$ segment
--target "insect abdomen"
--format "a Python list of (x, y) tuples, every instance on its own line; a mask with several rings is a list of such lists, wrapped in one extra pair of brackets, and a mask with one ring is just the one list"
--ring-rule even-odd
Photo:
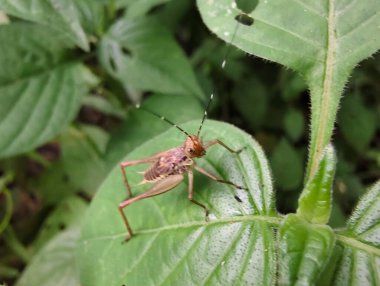
[(175, 150), (165, 156), (161, 157), (151, 168), (144, 173), (144, 178), (146, 181), (153, 182), (160, 180), (167, 177), (171, 175), (183, 174), (188, 171), (192, 164), (192, 160), (189, 158), (183, 155), (183, 153), (178, 151), (179, 150)]
[(157, 170), (157, 168), (152, 167), (152, 168), (146, 171), (144, 175), (144, 180), (152, 182), (157, 181), (165, 177), (167, 177), (167, 175), (160, 174), (159, 170)]

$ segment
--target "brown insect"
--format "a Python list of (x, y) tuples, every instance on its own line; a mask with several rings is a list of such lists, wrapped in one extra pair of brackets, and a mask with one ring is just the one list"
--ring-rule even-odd
[[(217, 139), (212, 140), (206, 143), (202, 142), (199, 136), (206, 117), (208, 108), (212, 100), (212, 94), (211, 96), (198, 130), (197, 135), (191, 135), (181, 128), (167, 119), (153, 112), (149, 112), (174, 126), (187, 136), (183, 145), (154, 155), (144, 159), (123, 162), (120, 164), (126, 188), (129, 198), (119, 204), (119, 210), (129, 234), (127, 241), (133, 236), (133, 232), (123, 210), (127, 206), (140, 200), (158, 195), (169, 191), (181, 183), (184, 179), (184, 175), (188, 174), (188, 199), (193, 203), (203, 208), (205, 212), (206, 221), (208, 221), (209, 210), (205, 205), (197, 201), (193, 197), (193, 169), (196, 170), (215, 181), (231, 185), (239, 189), (246, 189), (231, 182), (221, 179), (197, 165), (194, 159), (205, 155), (207, 149), (214, 145), (218, 144), (222, 146), (232, 153), (240, 153), (242, 149), (236, 150), (232, 149), (221, 141)], [(143, 173), (144, 180), (139, 184), (153, 183), (153, 186), (147, 191), (137, 196), (133, 197), (126, 173), (125, 168), (135, 164), (151, 163), (151, 167)]]

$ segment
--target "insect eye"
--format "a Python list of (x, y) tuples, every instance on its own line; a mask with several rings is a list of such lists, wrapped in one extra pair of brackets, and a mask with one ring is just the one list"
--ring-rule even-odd
[(188, 151), (189, 153), (193, 153), (195, 151), (193, 149), (189, 148)]

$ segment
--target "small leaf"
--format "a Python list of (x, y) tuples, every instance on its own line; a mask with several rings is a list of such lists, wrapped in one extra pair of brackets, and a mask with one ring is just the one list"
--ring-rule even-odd
[[(272, 226), (278, 223), (274, 206), (272, 184), (266, 160), (261, 148), (252, 140), (251, 136), (228, 124), (209, 120), (205, 124), (202, 133), (205, 141), (218, 138), (233, 148), (246, 147), (239, 155), (231, 154), (219, 145), (209, 149), (207, 155), (197, 161), (199, 165), (222, 178), (247, 186), (248, 191), (236, 189), (228, 185), (217, 183), (197, 173), (195, 175), (194, 195), (197, 200), (207, 205), (210, 209), (210, 223), (205, 223), (203, 210), (196, 205), (190, 203), (187, 198), (187, 184), (183, 183), (167, 194), (147, 199), (132, 205), (125, 210), (136, 236), (126, 243), (124, 242), (127, 232), (118, 211), (118, 205), (126, 196), (125, 188), (119, 166), (115, 167), (100, 189), (92, 203), (83, 228), (80, 246), (81, 281), (84, 286), (111, 285), (171, 285), (185, 282), (200, 285), (218, 284), (221, 280), (228, 285), (239, 283), (243, 284), (274, 285), (276, 274), (275, 236)], [(174, 146), (182, 144), (185, 137), (173, 128), (146, 142), (127, 156), (128, 160), (139, 159)], [(135, 195), (147, 189), (137, 185), (142, 176), (135, 172), (144, 170), (147, 166), (133, 166), (126, 171), (133, 191)], [(182, 125), (189, 133), (197, 132), (199, 120)], [(241, 202), (237, 201), (233, 196), (238, 196)], [(145, 274), (149, 268), (149, 277)]]
[(303, 168), (303, 163), (299, 155), (295, 149), (289, 143), (286, 139), (282, 139), (274, 149), (270, 159), (271, 164), (275, 180), (277, 186), (282, 188), (286, 190), (291, 190), (295, 189), (300, 186), (302, 182)]
[(113, 25), (103, 38), (100, 44), (100, 50), (99, 55), (101, 63), (112, 76), (120, 81), (124, 85), (138, 89), (158, 92), (170, 94), (181, 94), (194, 95), (203, 100), (204, 96), (202, 91), (197, 83), (191, 67), (184, 54), (172, 37), (170, 33), (159, 23), (152, 18), (144, 18), (139, 20), (131, 20), (121, 19)]
[(304, 121), (304, 117), (303, 113), (298, 110), (294, 109), (291, 109), (286, 112), (284, 120), (284, 124), (285, 130), (289, 136), (291, 140), (295, 142), (299, 140), (303, 134), (305, 122)]
[(80, 47), (85, 50), (89, 50), (89, 45), (84, 31), (79, 21), (78, 11), (76, 10), (74, 5), (75, 1), (71, 0), (54, 1), (54, 0), (39, 1), (31, 0), (0, 0), (0, 9), (6, 12), (7, 14), (38, 23), (48, 27), (54, 30), (59, 34), (63, 35), (69, 39)]
[(339, 114), (339, 125), (342, 131), (343, 135), (346, 139), (349, 144), (358, 151), (361, 152), (365, 151), (367, 149), (370, 142), (374, 136), (376, 131), (377, 120), (375, 112), (371, 109), (365, 106), (362, 99), (360, 95), (354, 94), (356, 95), (346, 95), (342, 102), (342, 106), (341, 110)]
[(292, 72), (288, 70), (282, 69), (281, 77), (280, 80), (281, 90), (281, 94), (282, 98), (286, 101), (296, 101), (307, 88), (307, 86), (304, 79), (298, 74), (294, 72)]
[(379, 270), (380, 260), (380, 182), (379, 180), (363, 197), (359, 202), (354, 212), (348, 222), (348, 229), (337, 235), (339, 245), (343, 248), (341, 257), (336, 269), (332, 280), (333, 285), (378, 285), (380, 281), (380, 272)]
[(101, 36), (107, 24), (107, 16), (111, 16), (113, 15), (108, 15), (105, 13), (112, 9), (110, 6), (114, 5), (108, 0), (95, 0), (97, 1), (90, 0), (86, 0), (76, 1), (71, 0), (72, 9), (76, 11), (77, 17), (86, 33), (95, 36)]
[(299, 200), (299, 207), (296, 213), (310, 222), (318, 224), (326, 224), (330, 218), (332, 199), (332, 189), (336, 165), (336, 156), (333, 148), (330, 144), (325, 150), (315, 175), (307, 182)]
[(78, 225), (82, 218), (84, 214), (87, 207), (87, 203), (79, 197), (76, 196), (72, 196), (61, 202), (47, 218), (44, 222), (39, 232), (37, 237), (33, 243), (33, 250), (36, 251), (40, 250), (47, 242), (60, 233), (66, 229), (74, 225)]
[(35, 255), (16, 284), (16, 286), (42, 286), (61, 285), (80, 286), (78, 268), (76, 260), (76, 249), (79, 236), (79, 227), (72, 227), (58, 235), (43, 247), (39, 253)]
[(105, 114), (114, 116), (118, 118), (125, 118), (125, 111), (121, 105), (111, 101), (104, 97), (98, 96), (93, 96), (89, 95), (84, 97), (81, 104), (95, 109)]
[(77, 188), (92, 193), (94, 193), (104, 179), (108, 172), (108, 168), (106, 166), (102, 155), (96, 147), (96, 145), (89, 138), (86, 134), (75, 129), (71, 128), (68, 132), (63, 133), (61, 137), (62, 151), (62, 163), (70, 180), (74, 183)]
[(131, 19), (140, 17), (147, 14), (151, 9), (161, 4), (167, 3), (168, 2), (172, 0), (147, 0), (145, 1), (133, 1), (128, 5), (128, 9), (125, 10), (125, 16), (127, 19)]
[(280, 228), (280, 259), (279, 263), (280, 267), (279, 272), (280, 273), (279, 280), (279, 285), (314, 285), (314, 283), (319, 277), (321, 273), (329, 261), (334, 249), (335, 241), (335, 236), (330, 227), (322, 225), (311, 225), (296, 215), (292, 214), (286, 217)]
[(261, 126), (266, 114), (268, 106), (268, 98), (269, 94), (264, 85), (256, 77), (252, 77), (237, 85), (233, 92), (233, 102), (236, 107), (252, 127), (256, 129)]
[(109, 170), (104, 158), (104, 154), (97, 149), (96, 143), (92, 142), (85, 133), (73, 128), (69, 128), (59, 136), (60, 147), (61, 149), (60, 159), (39, 176), (35, 184), (39, 191), (43, 199), (45, 204), (56, 204), (66, 197), (70, 196), (79, 191), (82, 191), (90, 194), (95, 192), (107, 174)]

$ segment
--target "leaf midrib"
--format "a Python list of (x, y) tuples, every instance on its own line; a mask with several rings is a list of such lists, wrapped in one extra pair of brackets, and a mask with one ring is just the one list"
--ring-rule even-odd
[(337, 240), (343, 243), (344, 244), (349, 246), (357, 250), (359, 249), (364, 251), (367, 253), (369, 253), (377, 256), (380, 257), (380, 249), (373, 246), (364, 242), (360, 241), (357, 239), (356, 238), (345, 235), (340, 234), (336, 234)]
[(326, 137), (326, 129), (328, 129), (327, 123), (328, 121), (328, 116), (331, 111), (329, 107), (331, 106), (330, 101), (332, 93), (333, 72), (334, 68), (336, 39), (334, 34), (335, 32), (335, 13), (334, 0), (329, 0), (329, 11), (327, 24), (328, 26), (328, 37), (326, 59), (326, 65), (324, 77), (323, 82), (323, 88), (321, 100), (321, 108), (320, 119), (316, 135), (316, 145), (312, 160), (312, 165), (310, 171), (309, 177), (313, 177), (318, 167), (319, 159), (324, 148), (325, 142), (328, 137)]
[[(249, 222), (262, 221), (267, 223), (273, 226), (279, 226), (282, 220), (280, 216), (253, 215), (247, 215), (243, 216), (238, 216), (216, 219), (208, 222), (202, 221), (195, 221), (183, 223), (169, 225), (155, 228), (139, 230), (135, 231), (135, 235), (143, 235), (173, 230), (184, 229), (196, 227), (206, 227), (218, 224), (234, 223), (243, 222)], [(129, 236), (127, 231), (122, 231), (124, 232), (112, 235), (104, 236), (99, 236), (92, 238), (87, 238), (82, 241), (93, 241), (106, 239), (107, 240), (112, 239), (116, 239)]]
[(48, 65), (44, 67), (39, 70), (36, 70), (30, 73), (19, 76), (14, 79), (0, 83), (0, 89), (5, 88), (7, 88), (16, 84), (19, 84), (20, 82), (24, 82), (32, 80), (32, 79), (47, 75), (51, 73), (56, 70), (63, 69), (67, 67), (74, 66), (80, 64), (81, 62), (77, 60), (62, 60), (62, 61), (55, 63), (51, 65)]

